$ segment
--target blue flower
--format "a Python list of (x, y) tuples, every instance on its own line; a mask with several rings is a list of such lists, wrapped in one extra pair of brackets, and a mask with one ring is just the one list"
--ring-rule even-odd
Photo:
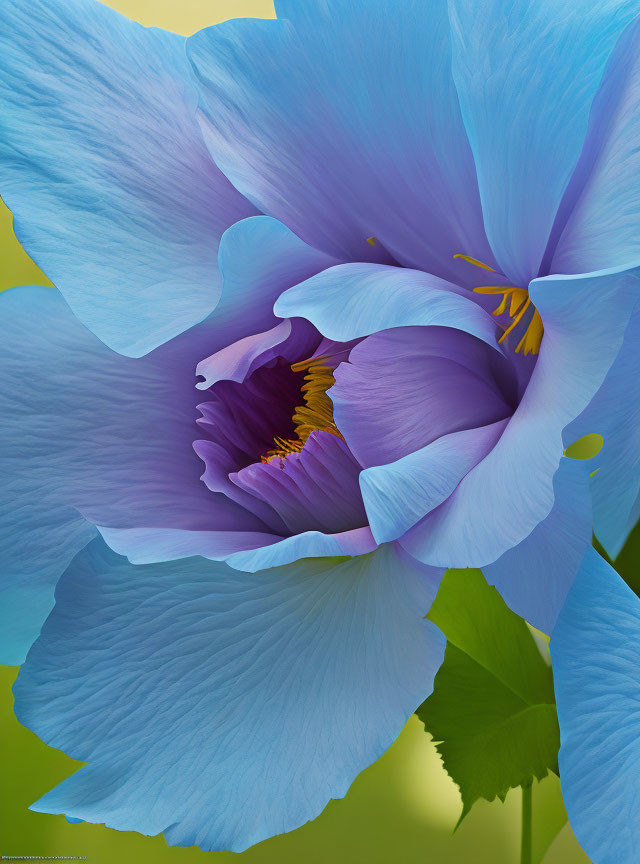
[[(590, 548), (592, 522), (609, 553), (617, 554), (638, 514), (640, 405), (636, 388), (640, 198), (637, 191), (638, 6), (636, 2), (452, 0), (278, 0), (278, 21), (231, 21), (184, 38), (135, 25), (93, 0), (5, 0), (0, 11), (0, 188), (24, 246), (60, 289), (14, 288), (2, 297), (1, 528), (6, 660), (26, 663), (16, 684), (17, 715), (46, 741), (88, 764), (34, 805), (39, 810), (166, 837), (173, 844), (238, 850), (311, 819), (388, 746), (429, 691), (443, 652), (443, 637), (425, 617), (445, 567), (480, 567), (514, 610), (551, 635), (562, 735), (561, 765), (566, 805), (581, 841), (595, 861), (633, 860), (622, 796), (635, 801), (634, 773), (614, 760), (600, 730), (637, 752), (624, 721), (639, 684), (625, 641), (637, 637), (639, 601)], [(585, 464), (562, 457), (567, 444), (594, 431), (605, 438), (600, 454)], [(604, 795), (609, 837), (593, 815), (595, 795)]]

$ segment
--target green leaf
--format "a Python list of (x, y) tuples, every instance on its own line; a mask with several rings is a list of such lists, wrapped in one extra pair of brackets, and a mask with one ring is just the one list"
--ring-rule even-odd
[(626, 542), (617, 558), (613, 563), (595, 537), (593, 546), (594, 545), (601, 555), (612, 564), (635, 593), (640, 597), (640, 520), (628, 537)]
[(416, 712), (435, 741), (446, 770), (460, 788), (463, 804), (460, 822), (479, 798), (504, 800), (508, 790), (541, 779), (551, 770), (558, 774), (557, 761), (559, 734), (551, 669), (544, 660), (524, 620), (510, 611), (496, 590), (488, 586), (480, 570), (448, 570), (428, 616), (446, 635), (447, 643), (443, 664), (436, 676), (433, 693)]

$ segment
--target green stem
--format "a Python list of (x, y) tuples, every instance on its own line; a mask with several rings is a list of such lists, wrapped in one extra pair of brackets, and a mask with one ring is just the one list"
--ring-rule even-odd
[(522, 823), (521, 846), (521, 864), (531, 864), (532, 860), (532, 782), (522, 787)]

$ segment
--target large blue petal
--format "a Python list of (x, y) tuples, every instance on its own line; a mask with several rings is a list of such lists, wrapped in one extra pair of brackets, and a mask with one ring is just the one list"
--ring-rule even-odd
[(289, 289), (277, 300), (274, 310), (281, 317), (303, 317), (311, 321), (324, 336), (335, 341), (346, 342), (390, 328), (416, 325), (449, 327), (465, 331), (492, 345), (496, 345), (496, 325), (494, 319), (455, 285), (424, 272), (411, 269), (364, 263), (354, 263), (334, 266)]
[(213, 494), (200, 480), (201, 464), (191, 445), (198, 435), (196, 406), (202, 396), (195, 388), (195, 364), (210, 348), (216, 332), (209, 320), (140, 359), (127, 358), (110, 350), (76, 319), (59, 293), (53, 288), (14, 288), (0, 295), (1, 336), (0, 341), (0, 484), (2, 579), (6, 591), (4, 609), (16, 647), (8, 662), (20, 662), (51, 605), (53, 584), (75, 552), (96, 533), (85, 524), (83, 516), (96, 523), (129, 527), (152, 525), (172, 528), (265, 531), (263, 524), (221, 495)]
[(640, 672), (637, 649), (640, 642), (640, 600), (608, 564), (590, 549), (568, 597), (551, 640), (551, 652), (561, 737), (559, 760), (563, 797), (573, 831), (589, 857), (598, 864), (635, 864), (640, 846)]
[(455, 280), (463, 270), (452, 256), (461, 251), (491, 263), (493, 259), (484, 234), (475, 170), (451, 75), (450, 44), (446, 0), (398, 2), (394, 0), (364, 0), (310, 0), (277, 5), (281, 21), (232, 21), (202, 31), (189, 38), (186, 48), (199, 81), (204, 134), (214, 158), (236, 187), (264, 211), (281, 219), (308, 243), (348, 261), (389, 261), (389, 254), (400, 263)]
[(216, 256), (220, 235), (233, 222), (256, 212), (219, 171), (208, 154), (195, 118), (195, 97), (184, 52), (184, 38), (158, 29), (146, 29), (93, 0), (3, 0), (0, 11), (0, 193), (14, 214), (16, 233), (27, 251), (56, 284), (80, 319), (111, 347), (132, 357), (141, 355), (206, 317), (215, 306), (221, 291)]
[(252, 575), (199, 559), (149, 566), (133, 566), (97, 540), (76, 558), (57, 587), (56, 604), (15, 685), (18, 718), (47, 742), (88, 763), (32, 807), (147, 835), (164, 832), (168, 843), (239, 851), (271, 835), (291, 830), (317, 815), (331, 797), (343, 797), (356, 774), (380, 756), (398, 734), (409, 715), (428, 694), (443, 654), (444, 638), (424, 616), (434, 598), (438, 576), (387, 545), (373, 555), (345, 560), (306, 561)]
[(636, 501), (640, 492), (640, 388), (637, 383), (640, 366), (640, 304), (635, 310), (626, 329), (623, 345), (601, 388), (582, 415), (565, 430), (565, 443), (569, 444), (586, 434), (597, 433), (604, 437), (603, 449), (590, 461), (591, 469), (597, 469), (590, 479), (595, 533), (612, 559), (616, 558), (637, 519)]
[(501, 0), (449, 0), (453, 49), (453, 72), (468, 136), (474, 154), (487, 234), (498, 262), (516, 283), (525, 285), (537, 276), (563, 193), (567, 187), (583, 146), (591, 104), (600, 82), (608, 57), (624, 28), (640, 10), (638, 0), (518, 0), (506, 4)]
[(405, 535), (401, 542), (410, 553), (426, 563), (438, 566), (484, 567), (521, 542), (550, 512), (554, 503), (553, 480), (563, 452), (562, 432), (585, 409), (599, 388), (619, 351), (638, 290), (638, 271), (605, 271), (597, 274), (547, 277), (530, 283), (530, 294), (544, 321), (545, 331), (538, 360), (527, 388), (512, 419), (493, 450), (466, 476), (448, 499)]
[(637, 145), (640, 134), (640, 19), (622, 35), (611, 57), (592, 109), (587, 137), (581, 157), (563, 202), (555, 232), (561, 234), (550, 265), (551, 272), (570, 273), (591, 271), (616, 266), (638, 264), (640, 260), (640, 155)]
[(545, 633), (551, 633), (592, 538), (592, 515), (588, 490), (588, 474), (592, 462), (577, 462), (564, 457), (554, 478), (554, 504), (548, 516), (518, 545), (504, 554), (494, 563), (482, 568), (487, 582), (497, 588), (511, 609)]
[[(94, 523), (132, 526), (153, 524), (176, 528), (207, 529), (215, 516), (218, 531), (233, 528), (236, 519), (225, 520), (218, 506), (225, 497), (212, 494), (200, 480), (201, 464), (191, 445), (198, 432), (196, 406), (202, 395), (195, 389), (195, 359), (211, 341), (212, 321), (208, 320), (141, 359), (126, 358), (110, 350), (77, 321), (58, 292), (51, 288), (13, 288), (0, 296), (3, 319), (1, 350), (3, 386), (3, 457), (9, 477), (15, 471), (21, 479), (20, 491), (50, 488), (56, 504), (73, 506)], [(233, 514), (238, 508), (232, 505), (225, 512)], [(39, 316), (35, 325), (34, 308)]]

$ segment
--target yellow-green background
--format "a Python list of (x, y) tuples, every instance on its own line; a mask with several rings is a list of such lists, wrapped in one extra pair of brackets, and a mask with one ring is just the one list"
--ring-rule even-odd
[[(228, 853), (205, 853), (195, 848), (168, 848), (162, 837), (149, 838), (133, 833), (123, 833), (88, 824), (69, 825), (63, 817), (32, 813), (27, 806), (80, 765), (46, 745), (14, 720), (10, 688), (17, 670), (6, 668), (0, 670), (1, 703), (0, 738), (1, 791), (0, 796), (0, 855), (86, 855), (89, 861), (133, 864), (287, 864), (301, 862), (343, 864), (402, 862), (443, 864), (514, 864), (519, 860), (520, 792), (512, 790), (505, 803), (480, 801), (454, 835), (453, 831), (461, 806), (457, 789), (443, 770), (437, 753), (417, 720), (413, 717), (391, 750), (356, 780), (345, 800), (331, 802), (319, 818), (292, 833), (269, 840), (239, 856)], [(272, 0), (112, 0), (107, 4), (143, 24), (163, 27), (186, 34), (230, 17), (273, 16)], [(548, 864), (585, 864), (588, 860), (579, 848), (566, 822), (557, 778), (550, 777), (534, 787), (534, 862)], [(42, 283), (44, 277), (19, 246), (11, 230), (11, 215), (0, 203), (0, 290), (28, 283)]]

